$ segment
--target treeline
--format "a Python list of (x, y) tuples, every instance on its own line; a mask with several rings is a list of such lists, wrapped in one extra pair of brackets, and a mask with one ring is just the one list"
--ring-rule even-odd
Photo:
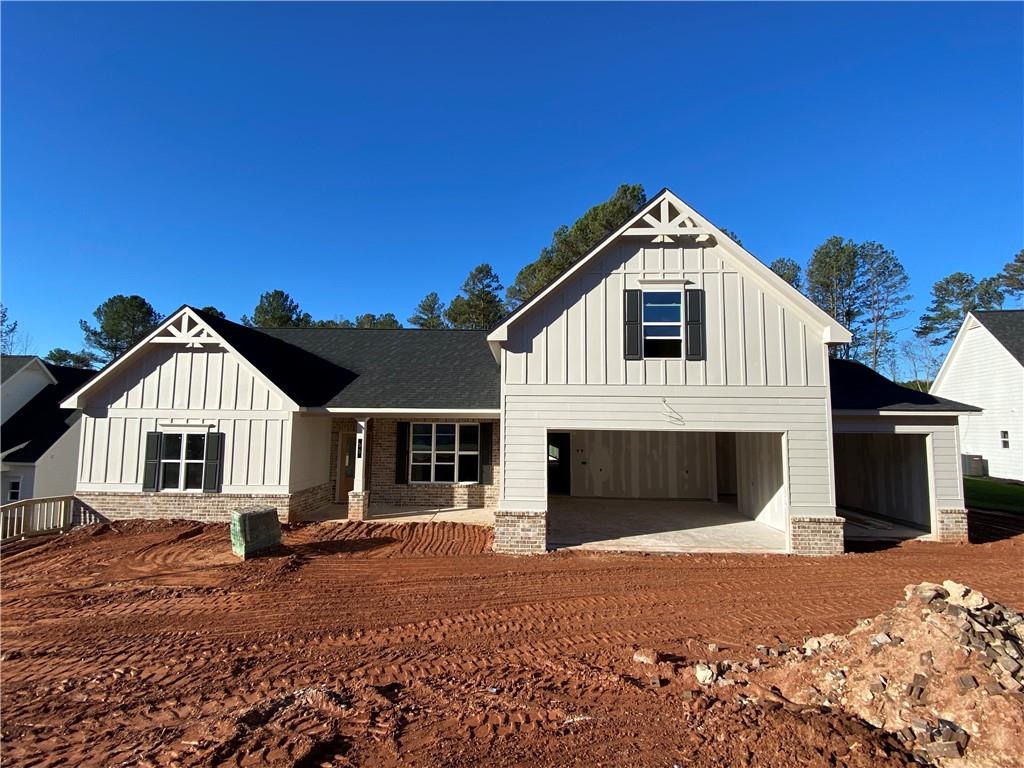
[[(953, 338), (966, 312), (1000, 308), (1009, 297), (1024, 298), (1024, 249), (1016, 253), (999, 274), (977, 278), (967, 272), (957, 271), (932, 285), (930, 305), (913, 326), (913, 337), (900, 339), (910, 300), (908, 272), (895, 253), (876, 241), (857, 242), (835, 235), (816, 247), (803, 265), (791, 258), (777, 258), (768, 266), (852, 332), (852, 343), (832, 348), (835, 355), (855, 359), (898, 379), (906, 371), (906, 378), (926, 382), (933, 377), (941, 360), (940, 349)], [(506, 290), (490, 263), (473, 267), (457, 294), (445, 304), (436, 290), (425, 295), (406, 322), (416, 328), (492, 329), (509, 312), (530, 299), (555, 278), (617, 230), (648, 201), (642, 185), (621, 185), (608, 200), (590, 208), (574, 224), (560, 226), (535, 260), (523, 267)], [(117, 295), (102, 303), (93, 314), (95, 324), (80, 320), (85, 346), (79, 353), (57, 347), (45, 358), (57, 364), (87, 366), (106, 363), (132, 346), (164, 319), (143, 297)], [(357, 315), (354, 319), (315, 319), (283, 290), (263, 292), (251, 315), (243, 315), (239, 321), (251, 327), (403, 328), (395, 313)], [(4, 351), (10, 353), (7, 313), (0, 306)], [(739, 236), (722, 227), (723, 232), (740, 245)], [(202, 310), (224, 317), (214, 306)]]

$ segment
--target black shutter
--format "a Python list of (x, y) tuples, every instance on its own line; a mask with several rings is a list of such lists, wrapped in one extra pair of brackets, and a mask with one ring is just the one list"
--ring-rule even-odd
[(642, 356), (641, 290), (637, 289), (626, 289), (624, 293), (624, 359), (629, 360), (642, 360)]
[(686, 360), (706, 360), (705, 291), (701, 289), (686, 289), (685, 294)]
[(160, 432), (147, 432), (146, 439), (144, 462), (143, 491), (157, 491), (158, 487), (162, 436)]
[(480, 462), (482, 466), (491, 466), (492, 460), (493, 422), (481, 422), (479, 435), (480, 443), (479, 450), (480, 456)]
[(206, 437), (205, 459), (203, 491), (207, 493), (215, 493), (220, 491), (220, 479), (224, 441), (224, 433), (209, 432)]
[(409, 446), (410, 422), (402, 421), (397, 422), (396, 445), (395, 484), (408, 484), (409, 458)]

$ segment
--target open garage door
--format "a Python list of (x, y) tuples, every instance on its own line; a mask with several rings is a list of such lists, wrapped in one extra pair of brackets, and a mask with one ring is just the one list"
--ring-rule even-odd
[(873, 530), (881, 538), (907, 538), (931, 532), (931, 503), (928, 461), (927, 437), (919, 434), (836, 433), (834, 439), (836, 496), (840, 514), (846, 514), (849, 520), (869, 529), (859, 537), (868, 538)]
[(548, 541), (551, 546), (584, 546), (597, 549), (623, 549), (653, 551), (784, 551), (787, 514), (781, 433), (762, 434), (671, 431), (579, 430), (548, 433)]

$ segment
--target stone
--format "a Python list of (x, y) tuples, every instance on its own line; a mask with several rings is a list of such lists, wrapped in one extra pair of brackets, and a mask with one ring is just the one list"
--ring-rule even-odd
[(931, 759), (940, 758), (957, 758), (963, 756), (963, 749), (957, 741), (935, 741), (926, 745), (925, 749)]
[(956, 677), (956, 681), (961, 694), (966, 693), (973, 689), (977, 688), (977, 682), (974, 676), (969, 674), (962, 674)]
[(230, 531), (232, 551), (243, 560), (277, 550), (281, 545), (281, 529), (276, 508), (267, 506), (246, 508), (232, 512)]
[(706, 664), (700, 663), (694, 667), (694, 672), (697, 682), (703, 685), (709, 685), (716, 679), (716, 671), (710, 666)]
[(636, 649), (633, 655), (633, 660), (638, 663), (653, 666), (658, 664), (660, 657), (658, 653), (653, 649), (646, 648)]
[(892, 642), (892, 637), (888, 634), (883, 632), (875, 635), (870, 639), (871, 644), (875, 646), (880, 646), (888, 644)]

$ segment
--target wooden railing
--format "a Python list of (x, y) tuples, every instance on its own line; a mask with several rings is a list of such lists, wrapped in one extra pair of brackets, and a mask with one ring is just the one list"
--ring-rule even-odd
[(68, 530), (74, 526), (99, 521), (99, 517), (79, 499), (72, 495), (64, 496), (28, 499), (10, 503), (0, 506), (0, 542), (37, 535)]

